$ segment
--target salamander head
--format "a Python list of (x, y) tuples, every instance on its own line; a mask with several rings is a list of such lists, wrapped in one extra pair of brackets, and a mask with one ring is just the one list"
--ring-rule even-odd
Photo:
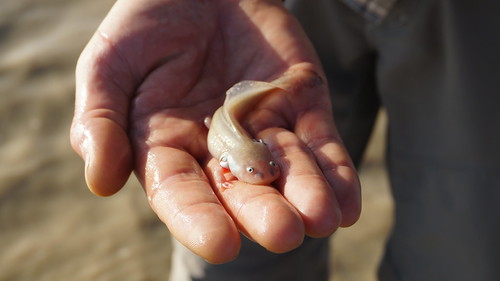
[(280, 174), (280, 169), (276, 162), (274, 161), (270, 151), (264, 143), (258, 142), (253, 142), (252, 144), (245, 146), (240, 149), (232, 151), (228, 157), (228, 165), (231, 173), (241, 181), (252, 184), (260, 184), (265, 185), (269, 184), (278, 178)]

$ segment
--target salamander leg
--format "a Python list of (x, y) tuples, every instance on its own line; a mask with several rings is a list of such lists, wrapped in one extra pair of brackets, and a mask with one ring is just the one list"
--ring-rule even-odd
[(222, 191), (224, 191), (233, 187), (234, 186), (231, 182), (233, 176), (229, 173), (228, 169), (222, 167), (218, 167), (214, 172), (213, 174), (215, 183), (217, 187), (218, 188)]
[(211, 124), (212, 118), (207, 116), (207, 117), (204, 118), (204, 125), (205, 125), (207, 129), (209, 129)]
[(220, 166), (226, 169), (229, 169), (227, 157), (227, 153), (223, 153), (220, 158), (219, 161)]

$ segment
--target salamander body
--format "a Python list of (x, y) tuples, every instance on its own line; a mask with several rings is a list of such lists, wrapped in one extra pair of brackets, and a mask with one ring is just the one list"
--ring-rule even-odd
[(280, 170), (277, 164), (274, 160), (270, 151), (266, 144), (261, 140), (256, 140), (251, 137), (247, 131), (243, 128), (238, 120), (250, 110), (267, 95), (275, 91), (280, 89), (272, 84), (258, 81), (243, 81), (236, 84), (227, 91), (224, 103), (214, 114), (211, 120), (204, 120), (209, 129), (207, 143), (208, 141), (208, 149), (212, 156), (218, 159), (221, 166), (230, 170), (232, 174), (240, 180), (252, 184), (269, 184), (278, 178), (280, 174)]

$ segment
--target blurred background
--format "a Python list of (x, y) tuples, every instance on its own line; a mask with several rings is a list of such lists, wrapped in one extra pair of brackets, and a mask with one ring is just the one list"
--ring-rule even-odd
[[(100, 198), (93, 195), (86, 189), (83, 173), (83, 163), (70, 148), (68, 137), (74, 102), (74, 68), (79, 54), (114, 1), (107, 0), (0, 0), (0, 281), (34, 280), (43, 281), (72, 280), (76, 281), (93, 280), (167, 280), (170, 266), (170, 237), (166, 228), (149, 208), (145, 195), (135, 179), (131, 178), (126, 187), (116, 195), (108, 198)], [(386, 174), (383, 165), (383, 147), (386, 123), (383, 112), (360, 171), (363, 188), (363, 212), (360, 221), (353, 227), (338, 231), (332, 239), (333, 255), (331, 260), (335, 281), (375, 280), (375, 271), (381, 256), (384, 242), (391, 228), (393, 204), (389, 193)]]

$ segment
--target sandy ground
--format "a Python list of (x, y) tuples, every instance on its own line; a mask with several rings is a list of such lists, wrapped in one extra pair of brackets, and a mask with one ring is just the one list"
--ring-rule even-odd
[[(38, 280), (42, 281), (75, 280), (167, 280), (170, 260), (170, 245), (168, 231), (149, 208), (145, 196), (135, 180), (131, 179), (125, 188), (115, 196), (107, 198), (94, 197), (86, 188), (83, 177), (83, 163), (69, 148), (68, 133), (73, 107), (74, 83), (73, 72), (78, 55), (113, 1), (107, 0), (2, 0), (0, 12), (0, 276), (0, 281)], [(333, 238), (334, 256), (331, 263), (336, 273), (332, 280), (375, 280), (375, 269), (382, 253), (383, 243), (391, 225), (392, 203), (388, 192), (386, 175), (382, 165), (384, 122), (382, 118), (370, 150), (360, 170), (363, 187), (364, 209), (361, 219), (354, 227), (340, 230)]]

